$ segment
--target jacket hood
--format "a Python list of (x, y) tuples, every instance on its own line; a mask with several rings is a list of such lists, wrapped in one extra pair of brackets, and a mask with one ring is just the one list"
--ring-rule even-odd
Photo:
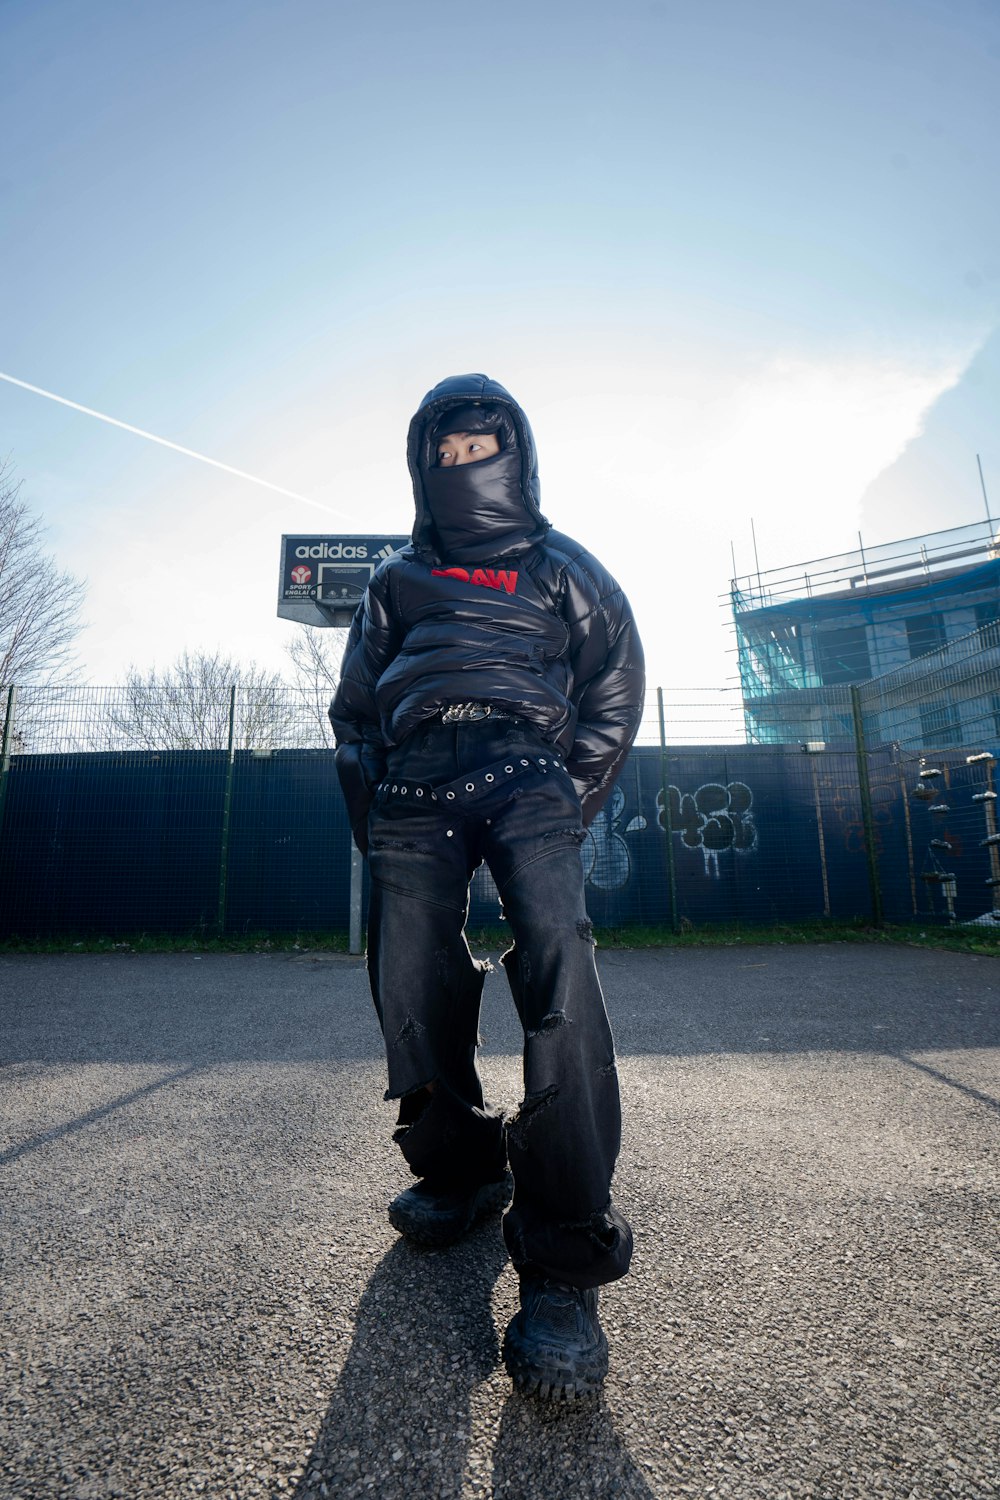
[[(417, 551), (434, 560), (477, 561), (525, 550), (546, 534), (550, 524), (541, 512), (536, 450), (531, 429), (523, 410), (505, 388), (481, 373), (447, 377), (425, 395), (409, 426), (407, 456), (414, 494), (415, 512), (412, 540)], [(436, 467), (436, 447), (432, 435), (441, 417), (451, 410), (480, 404), (500, 408), (512, 425), (517, 447), (477, 463), (442, 469)]]

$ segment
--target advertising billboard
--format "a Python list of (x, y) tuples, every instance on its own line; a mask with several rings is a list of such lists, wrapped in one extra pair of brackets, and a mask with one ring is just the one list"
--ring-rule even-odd
[(379, 563), (409, 542), (408, 535), (282, 535), (278, 607), (278, 617), (322, 628), (349, 626), (369, 580)]

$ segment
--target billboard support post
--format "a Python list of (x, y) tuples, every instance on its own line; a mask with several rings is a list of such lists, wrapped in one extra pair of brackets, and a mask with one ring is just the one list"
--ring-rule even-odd
[(2, 832), (4, 809), (10, 766), (11, 750), (13, 739), (14, 720), (17, 698), (17, 686), (11, 685), (7, 692), (6, 708), (0, 745), (0, 832)]
[(362, 898), (363, 858), (352, 837), (350, 846), (351, 852), (350, 886), (349, 937), (349, 952), (353, 955), (362, 954)]
[(231, 811), (235, 754), (234, 748), (237, 687), (233, 684), (230, 688), (228, 722), (228, 740), (222, 816), (217, 917), (217, 930), (220, 937), (224, 934), (227, 914), (228, 874)]
[[(286, 535), (282, 535), (277, 616), (315, 628), (349, 628), (377, 566), (408, 544), (408, 535)], [(362, 954), (362, 911), (363, 859), (352, 839), (349, 887), (349, 953)]]

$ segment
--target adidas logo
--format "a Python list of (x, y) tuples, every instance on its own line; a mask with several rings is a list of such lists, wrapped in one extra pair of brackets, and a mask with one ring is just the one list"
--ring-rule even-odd
[(374, 554), (375, 558), (380, 560), (384, 560), (393, 554), (395, 550), (391, 545), (387, 544)]

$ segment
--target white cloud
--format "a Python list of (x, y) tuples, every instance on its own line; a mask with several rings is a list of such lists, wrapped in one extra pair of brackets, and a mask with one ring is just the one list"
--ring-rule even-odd
[(762, 566), (775, 566), (852, 548), (856, 542), (862, 496), (868, 484), (915, 437), (930, 406), (959, 379), (965, 360), (953, 358), (913, 365), (889, 361), (814, 363), (799, 358), (772, 361), (734, 392), (729, 419), (721, 436), (694, 471), (693, 499), (698, 506), (720, 506), (738, 523), (744, 551), (748, 515), (754, 515)]
[(548, 509), (556, 523), (592, 545), (625, 582), (641, 617), (653, 682), (718, 682), (736, 672), (719, 597), (728, 587), (733, 542), (739, 573), (753, 571), (752, 516), (762, 570), (852, 549), (857, 543), (861, 502), (867, 485), (913, 439), (931, 405), (959, 379), (972, 350), (901, 358), (781, 356), (755, 365), (697, 362), (665, 370), (597, 367), (575, 371), (576, 388), (592, 392), (587, 401), (565, 400), (543, 407)]

